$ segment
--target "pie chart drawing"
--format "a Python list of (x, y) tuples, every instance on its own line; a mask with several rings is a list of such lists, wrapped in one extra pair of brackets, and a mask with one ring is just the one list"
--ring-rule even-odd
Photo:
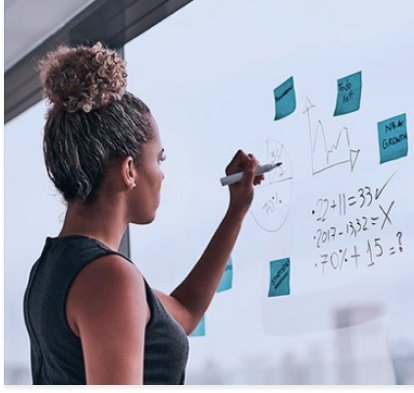
[(290, 208), (292, 195), (293, 179), (290, 160), (284, 145), (276, 140), (270, 139), (263, 142), (254, 152), (255, 156), (261, 164), (278, 162), (282, 162), (282, 165), (265, 174), (265, 179), (260, 186), (256, 186), (254, 199), (251, 207), (250, 212), (255, 222), (264, 230), (268, 232), (276, 232), (283, 226), (287, 218)]

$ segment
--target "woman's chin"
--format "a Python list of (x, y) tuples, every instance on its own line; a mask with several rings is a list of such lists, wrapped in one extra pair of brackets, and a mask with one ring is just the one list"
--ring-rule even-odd
[(152, 223), (155, 219), (156, 215), (154, 211), (154, 214), (151, 216), (149, 216), (144, 219), (140, 222), (140, 224), (144, 224), (143, 225)]

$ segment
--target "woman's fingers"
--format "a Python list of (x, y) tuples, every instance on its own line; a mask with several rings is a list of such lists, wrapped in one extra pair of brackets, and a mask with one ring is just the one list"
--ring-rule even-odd
[(255, 175), (258, 165), (257, 161), (251, 158), (247, 168), (244, 172), (244, 174), (240, 182), (244, 187), (250, 188), (252, 184), (254, 184), (256, 176)]
[(242, 150), (238, 150), (237, 152), (231, 161), (228, 165), (226, 169), (226, 175), (234, 174), (243, 170), (246, 168), (250, 161), (250, 159), (248, 155)]
[(256, 176), (252, 172), (252, 166), (254, 172), (260, 164), (256, 157), (252, 153), (246, 154), (243, 150), (239, 149), (229, 164), (226, 169), (226, 175), (230, 175), (239, 172), (247, 170), (246, 175), (244, 178), (243, 183), (247, 184), (247, 183), (251, 184), (256, 185), (260, 184), (263, 179), (264, 181), (264, 175)]
[(260, 176), (255, 177), (254, 182), (253, 184), (256, 185), (260, 185), (263, 180), (264, 180), (264, 176), (262, 175)]
[(253, 154), (249, 153), (248, 155), (249, 161), (249, 168), (248, 170), (243, 177), (242, 182), (243, 183), (247, 186), (256, 185), (257, 179), (255, 175), (255, 173), (260, 164), (258, 160), (255, 158)]

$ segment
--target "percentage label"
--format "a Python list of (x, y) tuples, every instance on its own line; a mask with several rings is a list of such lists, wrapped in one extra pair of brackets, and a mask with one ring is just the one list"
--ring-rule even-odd
[(350, 259), (354, 259), (356, 268), (358, 268), (358, 263), (360, 255), (357, 250), (357, 246), (354, 246), (354, 254), (347, 256), (348, 250), (347, 248), (339, 250), (339, 252), (333, 252), (330, 254), (321, 254), (322, 260), (321, 262), (322, 266), (322, 272), (324, 275), (325, 265), (329, 262), (334, 270), (341, 270), (344, 264), (348, 262)]

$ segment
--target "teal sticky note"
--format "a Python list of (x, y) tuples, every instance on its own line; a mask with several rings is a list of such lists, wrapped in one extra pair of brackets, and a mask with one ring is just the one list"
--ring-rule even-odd
[(401, 114), (399, 115), (378, 123), (378, 131), (380, 155), (380, 163), (382, 163), (398, 159), (402, 157), (407, 156), (408, 152), (407, 120), (406, 114)]
[(293, 77), (291, 77), (278, 87), (274, 89), (274, 95), (276, 112), (274, 120), (278, 120), (283, 118), (289, 115), (295, 111), (296, 107), (296, 96), (294, 86), (294, 82)]
[(224, 272), (220, 282), (217, 288), (216, 293), (221, 292), (230, 289), (232, 286), (233, 275), (233, 271), (232, 258), (230, 257), (227, 264)]
[(205, 318), (204, 314), (199, 323), (195, 329), (189, 336), (193, 337), (196, 336), (205, 336)]
[(336, 107), (334, 115), (335, 116), (341, 115), (353, 112), (359, 110), (360, 106), (361, 99), (362, 83), (362, 74), (363, 73), (359, 72), (352, 75), (343, 78), (338, 80), (338, 90)]
[(270, 285), (269, 290), (268, 297), (285, 296), (290, 294), (290, 258), (285, 258), (283, 259), (275, 260), (270, 262)]

